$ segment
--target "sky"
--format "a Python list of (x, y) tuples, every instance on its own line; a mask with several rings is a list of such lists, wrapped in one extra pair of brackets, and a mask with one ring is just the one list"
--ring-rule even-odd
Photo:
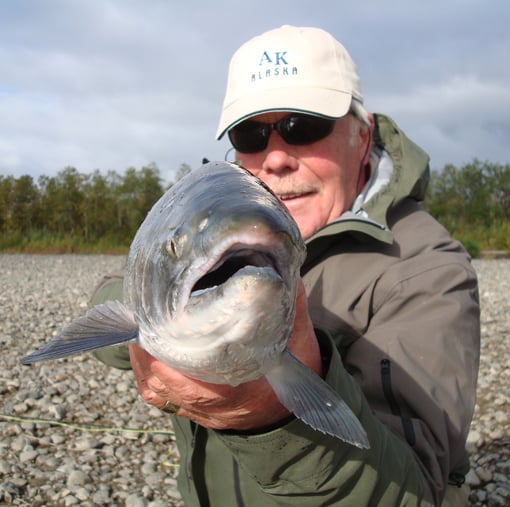
[(461, 166), (476, 158), (494, 163), (510, 164), (510, 3), (506, 0), (260, 0), (249, 2), (225, 0), (39, 0), (0, 0), (0, 175), (53, 176), (69, 165), (84, 173), (113, 170), (122, 174), (128, 168), (156, 164), (164, 181), (170, 181), (183, 163), (198, 168), (203, 157), (223, 161), (229, 148), (228, 140), (214, 140), (225, 89), (228, 63), (235, 50), (253, 36), (285, 24), (320, 27), (330, 32), (346, 47), (357, 64), (367, 110), (390, 115), (408, 136), (429, 153), (433, 170), (450, 163)]

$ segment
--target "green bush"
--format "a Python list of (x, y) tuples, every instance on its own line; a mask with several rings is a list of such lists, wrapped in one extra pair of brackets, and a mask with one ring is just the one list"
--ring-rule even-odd
[(462, 244), (472, 258), (476, 258), (480, 257), (481, 250), (479, 244), (473, 239), (468, 237), (466, 238), (457, 238)]

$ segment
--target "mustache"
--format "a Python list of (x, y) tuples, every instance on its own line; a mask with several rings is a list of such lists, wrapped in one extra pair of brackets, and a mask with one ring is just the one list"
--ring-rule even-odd
[(279, 181), (275, 184), (267, 183), (273, 192), (279, 197), (285, 197), (303, 195), (312, 193), (316, 193), (320, 190), (320, 186), (312, 183), (297, 182), (290, 180), (284, 181)]

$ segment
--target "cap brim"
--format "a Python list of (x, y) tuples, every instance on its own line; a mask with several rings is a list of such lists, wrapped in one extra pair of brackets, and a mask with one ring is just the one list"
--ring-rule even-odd
[(352, 98), (350, 93), (340, 91), (306, 87), (287, 88), (263, 90), (258, 93), (245, 96), (223, 107), (216, 138), (220, 140), (229, 129), (248, 118), (264, 113), (274, 111), (293, 111), (307, 113), (332, 118), (342, 118), (349, 110)]

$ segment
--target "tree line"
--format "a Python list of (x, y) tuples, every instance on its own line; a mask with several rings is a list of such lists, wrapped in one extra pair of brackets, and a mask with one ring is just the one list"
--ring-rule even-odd
[[(128, 168), (123, 175), (111, 170), (104, 174), (97, 170), (89, 174), (83, 174), (73, 167), (67, 167), (53, 177), (41, 176), (36, 181), (29, 174), (18, 177), (0, 175), (0, 250), (47, 250), (53, 243), (57, 250), (71, 251), (88, 250), (94, 245), (101, 251), (117, 247), (127, 249), (137, 229), (154, 203), (172, 183), (164, 184), (158, 166), (151, 164), (140, 169)], [(456, 237), (465, 243), (474, 254), (479, 248), (510, 250), (510, 166), (475, 160), (461, 167), (448, 164), (441, 170), (432, 171), (424, 206)], [(192, 169), (183, 163), (176, 175), (177, 180)]]
[(459, 168), (451, 164), (446, 165), (441, 171), (432, 171), (425, 204), (428, 211), (441, 223), (446, 227), (453, 236), (462, 241), (471, 253), (476, 254), (478, 249), (491, 250), (510, 250), (510, 164), (501, 164), (485, 162), (475, 159), (471, 162), (466, 164)]
[[(128, 168), (122, 175), (111, 170), (104, 174), (97, 170), (90, 174), (83, 174), (73, 167), (67, 167), (53, 177), (41, 176), (36, 182), (31, 175), (24, 175), (17, 178), (10, 176), (0, 176), (0, 230), (2, 234), (0, 250), (21, 250), (39, 247), (44, 250), (46, 245), (55, 244), (60, 249), (75, 251), (101, 243), (105, 248), (124, 247), (129, 245), (137, 229), (154, 203), (171, 184), (164, 185), (158, 168), (154, 163), (140, 169)], [(190, 167), (183, 163), (177, 174), (177, 178), (190, 171)]]

